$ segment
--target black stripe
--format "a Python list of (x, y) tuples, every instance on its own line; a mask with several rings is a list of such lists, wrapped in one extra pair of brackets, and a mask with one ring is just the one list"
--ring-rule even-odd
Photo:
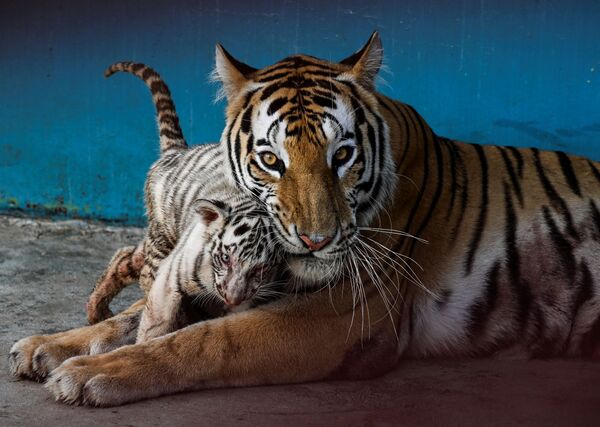
[(592, 171), (594, 175), (598, 182), (600, 182), (600, 172), (596, 167), (592, 161), (588, 160), (588, 164)]
[(155, 103), (155, 107), (158, 112), (171, 112), (176, 115), (174, 103), (171, 98), (161, 98)]
[(238, 172), (239, 176), (239, 181), (243, 181), (242, 177), (243, 175), (242, 171), (241, 156), (241, 136), (240, 138), (241, 130), (239, 127), (235, 137), (234, 144), (234, 155), (233, 160), (235, 163), (235, 168), (234, 170)]
[(569, 278), (575, 277), (576, 271), (576, 261), (573, 252), (573, 248), (566, 238), (563, 235), (554, 221), (548, 207), (544, 205), (543, 210), (544, 218), (549, 229), (549, 233), (556, 250), (563, 260), (562, 264), (565, 271), (565, 276)]
[(419, 123), (422, 134), (423, 150), (423, 177), (421, 185), (418, 191), (417, 198), (412, 208), (410, 213), (406, 224), (404, 228), (407, 232), (410, 232), (413, 220), (419, 207), (429, 180), (429, 165), (428, 140), (423, 125), (420, 121)]
[(468, 183), (468, 175), (466, 166), (463, 158), (461, 152), (460, 146), (457, 144), (453, 144), (453, 148), (454, 148), (458, 166), (458, 170), (460, 174), (461, 178), (461, 182), (459, 187), (461, 191), (460, 192), (461, 199), (460, 212), (458, 216), (458, 221), (454, 227), (451, 234), (451, 240), (454, 241), (455, 240), (463, 220), (465, 216), (469, 200), (468, 195), (469, 188)]
[(377, 178), (375, 184), (371, 193), (371, 197), (379, 202), (379, 197), (382, 185), (383, 177), (383, 171), (384, 167), (385, 159), (388, 155), (386, 151), (389, 146), (389, 141), (383, 139), (385, 135), (384, 128), (384, 124), (383, 120), (379, 115), (372, 112), (374, 116), (377, 123), (378, 131), (378, 138), (376, 142), (379, 169), (377, 172)]
[(250, 132), (252, 120), (252, 116), (253, 108), (251, 104), (244, 112), (241, 119), (240, 128), (243, 133), (247, 134)]
[(254, 140), (254, 136), (252, 132), (250, 132), (247, 137), (246, 150), (247, 153), (251, 153), (253, 150)]
[(402, 120), (401, 124), (404, 128), (404, 145), (402, 154), (398, 164), (398, 168), (402, 165), (407, 157), (411, 143), (410, 134), (410, 130), (409, 121), (405, 113), (402, 108), (395, 103), (393, 105), (397, 110), (402, 117), (403, 121)]
[(510, 188), (508, 184), (504, 181), (505, 217), (506, 215), (505, 231), (506, 261), (510, 274), (510, 281), (515, 282), (519, 281), (520, 271), (520, 258), (518, 250), (516, 238), (518, 229), (518, 219), (515, 213)]
[[(443, 166), (443, 157), (439, 142), (436, 137), (432, 142), (435, 153), (435, 160), (437, 164), (436, 183), (436, 187), (432, 201), (428, 211), (415, 236), (420, 236), (422, 232), (428, 224), (437, 206), (442, 192), (444, 171)], [(416, 239), (413, 239), (411, 245), (409, 256), (411, 256), (416, 243)]]
[(377, 142), (374, 129), (372, 125), (367, 121), (367, 139), (369, 143), (371, 150), (371, 164), (370, 173), (368, 181), (361, 184), (356, 188), (369, 194), (373, 188), (376, 171)]
[(517, 162), (517, 166), (518, 172), (519, 177), (522, 178), (523, 174), (524, 161), (521, 152), (516, 148), (511, 146), (507, 146), (506, 149), (508, 149), (515, 158)]
[(501, 266), (499, 261), (496, 261), (488, 273), (486, 274), (485, 283), (484, 295), (476, 300), (468, 309), (469, 315), (468, 335), (473, 342), (478, 339), (485, 333), (486, 327), (489, 322), (491, 314), (496, 306), (498, 298), (498, 288), (499, 286)]
[(596, 241), (600, 241), (600, 212), (597, 207), (594, 201), (590, 199), (589, 204), (590, 209), (592, 217), (595, 227), (593, 234)]
[(125, 66), (129, 66), (132, 72), (134, 73), (138, 73), (141, 69), (146, 68), (150, 68), (141, 63), (135, 63), (133, 64), (130, 62), (125, 63), (128, 64)]
[(394, 118), (399, 125), (401, 122), (395, 110), (394, 110), (388, 105), (387, 104), (387, 99), (386, 99), (381, 95), (377, 95), (377, 99), (380, 105), (384, 107)]
[(338, 76), (338, 74), (334, 72), (330, 71), (318, 70), (305, 70), (304, 72), (304, 76), (311, 76), (324, 77), (330, 79), (332, 79)]
[(581, 197), (581, 194), (579, 182), (573, 169), (571, 159), (563, 152), (557, 150), (556, 154), (560, 164), (561, 169), (569, 186), (573, 192), (577, 195)]
[(442, 139), (450, 157), (450, 176), (451, 180), (450, 187), (450, 205), (446, 214), (445, 220), (449, 220), (453, 211), (455, 203), (457, 188), (456, 164), (457, 160), (456, 158), (456, 154), (453, 142), (447, 139)]
[(328, 108), (337, 109), (337, 104), (334, 99), (316, 95), (313, 95), (309, 98), (311, 98), (312, 102), (324, 108)]
[(519, 324), (523, 329), (526, 325), (526, 321), (528, 317), (532, 298), (528, 283), (520, 278), (520, 256), (517, 244), (518, 220), (514, 208), (510, 188), (508, 184), (504, 181), (504, 189), (505, 211), (506, 218), (505, 229), (506, 263), (509, 273), (509, 282), (512, 290), (516, 296), (517, 304), (517, 316)]
[(279, 97), (281, 98), (277, 98), (271, 102), (267, 110), (267, 114), (270, 116), (272, 115), (280, 109), (286, 104), (288, 103), (288, 98), (286, 97)]
[(309, 81), (315, 85), (316, 86), (331, 91), (336, 94), (340, 94), (342, 92), (339, 87), (338, 89), (339, 82), (335, 80), (329, 79), (314, 78)]
[[(185, 198), (190, 188), (184, 183), (187, 183), (189, 177), (197, 172), (201, 163), (203, 163), (202, 168), (207, 176), (210, 176), (216, 168), (217, 164), (210, 164), (213, 162), (206, 162), (208, 149), (206, 150), (199, 151), (195, 157), (187, 157), (184, 167), (187, 171), (185, 172), (179, 168), (175, 169), (174, 172), (175, 178), (169, 181), (169, 185), (176, 185), (169, 204), (179, 205), (180, 209), (175, 209), (173, 213), (175, 226), (179, 229), (181, 217), (184, 213), (182, 208), (184, 208), (182, 201), (180, 198), (180, 193), (182, 190)], [(206, 185), (198, 183), (197, 185), (196, 194), (203, 190)], [(196, 200), (198, 197), (194, 197), (192, 201)], [(169, 192), (170, 188), (166, 191)]]
[(579, 240), (578, 234), (573, 224), (572, 216), (563, 198), (557, 193), (545, 173), (539, 154), (539, 150), (535, 148), (532, 149), (534, 159), (534, 163), (540, 181), (548, 197), (554, 206), (563, 216), (565, 220), (568, 233), (575, 239)]
[(253, 96), (259, 91), (258, 87), (257, 89), (252, 90), (247, 93), (246, 94), (244, 100), (244, 104), (243, 102), (242, 109), (248, 108), (247, 107), (251, 101)]
[(263, 89), (260, 97), (260, 101), (264, 101), (272, 95), (277, 91), (282, 88), (280, 85), (276, 84), (272, 84), (267, 86)]
[(271, 82), (275, 80), (281, 79), (290, 75), (290, 71), (288, 70), (283, 72), (271, 74), (267, 76), (261, 77), (260, 77), (256, 80), (261, 83), (267, 82)]
[(499, 150), (502, 157), (511, 181), (512, 187), (516, 193), (518, 200), (520, 205), (523, 206), (524, 201), (523, 200), (523, 196), (521, 186), (512, 163), (506, 151), (506, 148), (504, 147), (497, 146), (498, 150)]
[(480, 145), (471, 145), (475, 150), (479, 158), (481, 169), (481, 198), (480, 209), (478, 219), (475, 225), (475, 230), (470, 243), (465, 263), (465, 270), (466, 274), (470, 274), (472, 270), (475, 254), (478, 248), (486, 222), (489, 199), (488, 188), (489, 184), (488, 167), (487, 159), (485, 155), (484, 151)]
[(161, 136), (165, 136), (170, 139), (173, 140), (181, 139), (183, 136), (181, 132), (176, 129), (172, 129), (162, 128), (159, 133)]
[(158, 77), (160, 80), (160, 76), (157, 75), (159, 74), (149, 67), (146, 67), (142, 73), (141, 78), (145, 81), (147, 82), (151, 77)]
[(170, 92), (166, 84), (161, 80), (154, 80), (150, 85), (150, 89), (153, 95), (159, 93), (164, 95), (170, 97)]
[[(290, 58), (281, 61), (269, 67), (256, 76), (257, 81), (265, 81), (272, 80), (272, 76), (290, 75), (295, 72), (298, 68), (312, 66), (320, 68), (323, 72), (327, 72), (332, 75), (334, 74), (334, 69), (324, 66), (325, 65), (294, 58)], [(309, 74), (314, 72), (310, 70), (302, 70)]]
[(594, 282), (593, 277), (588, 265), (585, 261), (582, 261), (579, 266), (578, 270), (581, 274), (577, 283), (577, 288), (578, 290), (576, 298), (574, 301), (573, 308), (574, 311), (572, 317), (573, 321), (576, 321), (576, 316), (579, 310), (583, 304), (594, 296)]

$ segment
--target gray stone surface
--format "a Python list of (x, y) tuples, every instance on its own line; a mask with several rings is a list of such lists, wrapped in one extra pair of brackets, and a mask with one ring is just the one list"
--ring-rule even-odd
[[(42, 332), (49, 333), (83, 325), (85, 320), (84, 303), (97, 277), (117, 247), (134, 243), (142, 236), (141, 230), (132, 228), (114, 228), (77, 221), (54, 222), (0, 217), (0, 376), (0, 426), (21, 425), (151, 426), (158, 425), (229, 425), (235, 423), (243, 425), (443, 425), (600, 425), (600, 364), (587, 361), (507, 361), (489, 360), (467, 361), (406, 361), (395, 371), (379, 379), (361, 382), (335, 382), (282, 386), (211, 390), (174, 395), (115, 408), (93, 409), (66, 406), (54, 402), (40, 384), (28, 381), (16, 381), (8, 376), (6, 356), (12, 343), (22, 337)], [(136, 287), (129, 287), (114, 307), (123, 308), (140, 294)]]

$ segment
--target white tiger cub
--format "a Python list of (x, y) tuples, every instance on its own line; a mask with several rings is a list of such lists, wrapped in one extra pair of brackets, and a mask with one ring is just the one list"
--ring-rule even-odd
[(181, 321), (183, 298), (190, 297), (201, 303), (204, 310), (212, 302), (223, 308), (225, 313), (242, 311), (274, 295), (277, 282), (273, 282), (275, 255), (272, 245), (264, 244), (269, 231), (252, 204), (248, 205), (248, 201), (242, 198), (237, 206), (228, 207), (225, 203), (207, 200), (199, 200), (194, 203), (194, 212), (186, 229), (172, 252), (161, 262), (153, 285), (149, 293), (138, 331), (137, 342), (143, 342), (178, 329), (186, 321)]

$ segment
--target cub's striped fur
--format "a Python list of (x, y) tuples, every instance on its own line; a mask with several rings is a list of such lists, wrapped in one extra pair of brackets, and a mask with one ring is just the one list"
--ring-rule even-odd
[[(214, 317), (229, 311), (239, 312), (249, 308), (255, 303), (273, 295), (272, 267), (276, 261), (273, 246), (257, 246), (255, 242), (266, 238), (261, 217), (250, 215), (253, 206), (226, 206), (221, 202), (216, 203), (201, 199), (194, 207), (197, 214), (182, 235), (174, 249), (161, 263), (155, 280), (149, 293), (138, 331), (137, 342), (143, 342), (149, 339), (164, 335), (186, 325), (189, 321), (183, 302), (185, 298), (193, 299), (194, 306), (201, 306), (203, 311)], [(206, 305), (213, 307), (211, 311), (207, 310)], [(260, 247), (262, 252), (256, 251)]]
[[(193, 205), (198, 199), (211, 199), (223, 207), (228, 206), (232, 213), (226, 217), (226, 225), (236, 231), (235, 235), (231, 235), (227, 245), (249, 261), (269, 258), (273, 250), (270, 236), (260, 218), (263, 214), (251, 198), (242, 194), (237, 188), (227, 184), (222, 167), (223, 157), (217, 145), (203, 145), (188, 149), (179, 122), (169, 89), (158, 73), (143, 64), (122, 62), (111, 65), (104, 74), (108, 77), (118, 71), (129, 72), (141, 78), (150, 89), (156, 110), (160, 137), (161, 159), (151, 168), (146, 185), (149, 226), (147, 239), (135, 248), (123, 248), (117, 251), (92, 293), (86, 307), (89, 321), (92, 325), (113, 315), (107, 306), (122, 288), (140, 279), (145, 293), (149, 291), (161, 261), (175, 247), (183, 230), (196, 223)], [(220, 229), (219, 239), (232, 233)], [(239, 264), (238, 272), (246, 272)], [(154, 205), (161, 207), (155, 210)]]
[[(288, 264), (294, 281), (336, 283), (326, 292), (307, 294), (299, 298), (284, 298), (256, 309), (195, 324), (160, 338), (107, 353), (67, 360), (53, 371), (46, 387), (63, 402), (106, 406), (190, 389), (302, 382), (331, 378), (370, 378), (393, 368), (402, 357), (500, 355), (530, 357), (599, 355), (600, 349), (600, 268), (596, 259), (600, 249), (600, 163), (557, 152), (467, 144), (438, 137), (412, 107), (385, 97), (373, 88), (383, 53), (376, 33), (360, 51), (337, 63), (297, 54), (260, 70), (239, 62), (218, 45), (216, 70), (228, 101), (226, 126), (222, 138), (231, 179), (269, 212), (278, 241), (291, 255)], [(16, 344), (11, 353), (12, 371), (22, 376), (37, 372), (31, 360), (57, 360), (68, 343), (77, 342), (77, 349), (89, 348), (90, 336), (84, 328), (56, 336), (31, 337)], [(176, 239), (178, 216), (163, 193), (149, 195), (147, 202), (155, 222), (149, 238), (166, 252)], [(116, 324), (127, 325), (125, 314), (90, 327), (100, 335)], [(428, 240), (426, 245), (408, 235)]]

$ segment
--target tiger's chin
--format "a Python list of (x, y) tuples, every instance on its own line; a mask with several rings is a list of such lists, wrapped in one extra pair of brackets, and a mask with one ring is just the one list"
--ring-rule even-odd
[[(342, 264), (337, 262), (333, 259), (322, 259), (308, 254), (303, 256), (290, 256), (287, 260), (287, 264), (289, 271), (294, 277), (301, 282), (297, 285), (302, 288), (310, 288), (318, 285), (322, 286), (323, 284), (339, 278), (342, 272)], [(339, 265), (338, 269), (335, 265)]]

